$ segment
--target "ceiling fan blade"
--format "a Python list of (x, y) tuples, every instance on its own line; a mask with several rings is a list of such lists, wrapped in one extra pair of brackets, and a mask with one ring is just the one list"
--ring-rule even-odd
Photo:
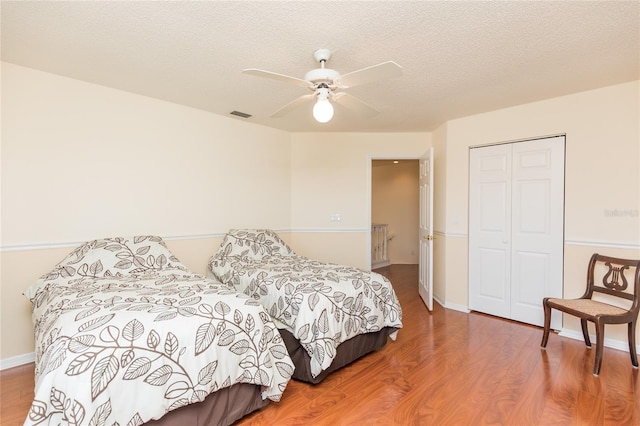
[(253, 68), (242, 70), (242, 73), (261, 77), (268, 78), (280, 81), (287, 83), (293, 84), (307, 88), (313, 88), (313, 85), (309, 82), (305, 80), (285, 75)]
[(271, 117), (278, 118), (284, 116), (290, 112), (294, 109), (308, 102), (313, 100), (315, 98), (315, 94), (308, 94), (310, 95), (305, 95), (297, 98), (282, 107), (270, 115)]
[(337, 87), (346, 88), (369, 83), (384, 79), (393, 78), (402, 76), (402, 67), (392, 61), (382, 63), (345, 74), (336, 79)]
[(354, 111), (362, 116), (367, 117), (372, 117), (380, 113), (376, 109), (354, 96), (344, 92), (340, 92), (333, 95), (332, 100)]

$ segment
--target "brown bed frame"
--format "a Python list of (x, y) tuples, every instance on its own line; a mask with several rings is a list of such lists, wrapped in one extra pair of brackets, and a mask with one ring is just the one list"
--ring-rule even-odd
[(268, 398), (263, 401), (261, 387), (256, 385), (239, 383), (219, 390), (207, 396), (204, 401), (182, 407), (165, 414), (162, 418), (145, 423), (145, 425), (152, 426), (229, 426), (244, 416), (269, 404)]
[(383, 347), (387, 342), (388, 336), (398, 329), (394, 327), (385, 327), (381, 331), (362, 334), (354, 337), (340, 344), (336, 350), (336, 356), (331, 365), (314, 378), (311, 373), (310, 362), (310, 357), (304, 348), (291, 332), (283, 329), (278, 329), (281, 335), (291, 358), (295, 366), (295, 370), (293, 376), (294, 379), (314, 384), (318, 384), (331, 373), (345, 366), (367, 354)]

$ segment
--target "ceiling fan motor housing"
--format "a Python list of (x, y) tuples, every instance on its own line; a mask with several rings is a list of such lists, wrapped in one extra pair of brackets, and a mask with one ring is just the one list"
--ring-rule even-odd
[(332, 69), (324, 68), (317, 68), (319, 69), (314, 69), (306, 73), (304, 77), (304, 80), (311, 82), (317, 85), (319, 83), (333, 83), (341, 74), (337, 71)]

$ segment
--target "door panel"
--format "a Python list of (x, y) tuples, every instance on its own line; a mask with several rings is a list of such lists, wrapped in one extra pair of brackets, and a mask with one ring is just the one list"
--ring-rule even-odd
[(507, 232), (506, 225), (509, 223), (506, 216), (509, 211), (507, 204), (509, 201), (507, 181), (493, 182), (481, 183), (478, 188), (479, 194), (478, 200), (480, 204), (479, 212), (480, 216), (480, 231), (488, 233), (494, 232), (503, 235)]
[(519, 224), (519, 229), (516, 231), (526, 234), (548, 235), (550, 231), (549, 227), (550, 201), (549, 197), (551, 184), (549, 179), (543, 180), (524, 180), (517, 183), (516, 194), (514, 201), (516, 205), (514, 212), (520, 216), (513, 221)]
[(487, 247), (478, 247), (477, 266), (474, 270), (475, 274), (474, 278), (476, 287), (473, 297), (474, 304), (469, 308), (479, 311), (502, 317), (508, 317), (510, 313), (510, 277), (508, 272), (508, 266), (510, 254), (507, 250), (498, 248), (498, 249)]
[(504, 273), (507, 265), (508, 253), (504, 250), (499, 250), (481, 247), (479, 250), (480, 267), (478, 272), (479, 278), (479, 296), (482, 298), (488, 298), (493, 300), (498, 303), (503, 303), (506, 296), (505, 292), (509, 278), (508, 274)]

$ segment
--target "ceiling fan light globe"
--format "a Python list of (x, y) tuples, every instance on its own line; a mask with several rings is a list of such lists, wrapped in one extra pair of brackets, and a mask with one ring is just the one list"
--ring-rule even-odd
[(334, 109), (331, 103), (326, 99), (319, 99), (316, 103), (313, 108), (313, 116), (318, 122), (323, 123), (329, 122), (332, 118), (334, 114)]

